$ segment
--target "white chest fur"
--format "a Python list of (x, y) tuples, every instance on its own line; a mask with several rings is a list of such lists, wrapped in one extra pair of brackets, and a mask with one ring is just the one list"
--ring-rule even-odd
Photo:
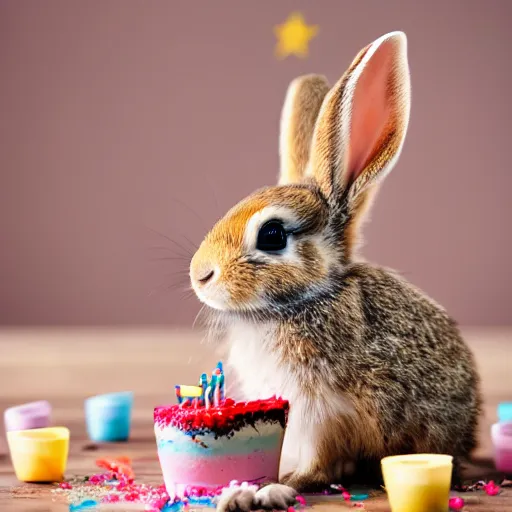
[(238, 381), (235, 385), (237, 389), (231, 391), (236, 392), (241, 392), (241, 398), (248, 400), (267, 398), (273, 395), (281, 396), (291, 401), (296, 396), (298, 388), (286, 362), (280, 360), (279, 354), (274, 350), (276, 327), (273, 323), (257, 324), (240, 322), (231, 325), (228, 334), (230, 349), (228, 363), (235, 371)]
[[(313, 421), (340, 414), (352, 413), (352, 407), (343, 394), (335, 391), (329, 386), (328, 368), (321, 374), (314, 375), (310, 374), (310, 370), (293, 365), (284, 360), (276, 348), (275, 338), (277, 329), (275, 324), (270, 323), (260, 324), (239, 321), (230, 325), (228, 332), (229, 352), (228, 363), (234, 370), (237, 380), (228, 388), (228, 394), (236, 399), (251, 400), (266, 398), (275, 395), (289, 400), (295, 410), (300, 409), (302, 414)], [(301, 384), (307, 380), (315, 382), (316, 395), (308, 396), (303, 393)]]
[(252, 323), (238, 322), (230, 325), (228, 332), (229, 351), (228, 364), (233, 368), (237, 381), (228, 383), (227, 394), (237, 400), (251, 400), (267, 398), (273, 395), (280, 396), (290, 401), (291, 406), (288, 426), (283, 449), (282, 472), (286, 472), (297, 465), (307, 468), (315, 459), (317, 445), (323, 437), (318, 427), (328, 418), (336, 417), (338, 421), (342, 421), (343, 416), (353, 414), (354, 410), (351, 404), (342, 393), (336, 393), (329, 387), (326, 375), (308, 376), (315, 380), (318, 395), (313, 396), (303, 393), (301, 382), (306, 378), (307, 368), (293, 367), (281, 358), (275, 342), (276, 325), (271, 323), (256, 325)]

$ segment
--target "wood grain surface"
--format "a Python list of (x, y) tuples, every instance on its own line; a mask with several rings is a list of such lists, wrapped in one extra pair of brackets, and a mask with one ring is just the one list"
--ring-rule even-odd
[[(71, 446), (66, 476), (91, 474), (96, 471), (94, 460), (103, 455), (126, 455), (132, 458), (137, 480), (156, 484), (162, 481), (152, 428), (152, 410), (155, 405), (174, 402), (173, 389), (174, 383), (194, 383), (199, 374), (212, 368), (221, 355), (219, 347), (201, 344), (199, 334), (189, 331), (146, 329), (117, 330), (69, 329), (65, 330), (40, 329), (36, 330), (0, 330), (0, 408), (40, 399), (48, 399), (53, 405), (53, 424), (68, 426), (71, 430)], [(489, 430), (496, 417), (496, 406), (500, 401), (512, 399), (512, 373), (509, 361), (512, 344), (512, 329), (465, 329), (465, 335), (477, 358), (481, 374), (485, 399), (485, 409), (481, 427), (481, 444), (475, 455), (475, 464), (465, 471), (468, 478), (493, 478), (492, 455)], [(84, 421), (83, 400), (93, 394), (132, 389), (136, 396), (130, 442), (95, 446), (87, 440)], [(50, 485), (21, 484), (15, 478), (8, 453), (4, 434), (0, 431), (0, 512), (40, 512), (69, 510), (66, 503), (56, 501)], [(512, 490), (504, 489), (500, 496), (489, 497), (480, 492), (464, 494), (467, 512), (512, 512)], [(384, 494), (364, 502), (366, 511), (381, 512), (390, 510)], [(314, 502), (314, 507), (321, 510), (350, 508), (338, 499)], [(284, 461), (284, 465), (291, 465), (294, 461)]]

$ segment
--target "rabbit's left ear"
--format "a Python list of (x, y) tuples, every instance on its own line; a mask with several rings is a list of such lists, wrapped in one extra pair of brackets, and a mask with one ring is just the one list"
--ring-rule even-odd
[(408, 125), (410, 110), (410, 81), (407, 54), (407, 39), (403, 32), (394, 32), (382, 36), (360, 52), (346, 73), (327, 95), (324, 101), (316, 123), (307, 174), (313, 176), (326, 196), (334, 199), (345, 197), (350, 207), (358, 209), (365, 201), (360, 197), (362, 190), (374, 189), (373, 185), (393, 168), (401, 151)]
[(316, 121), (323, 101), (330, 88), (326, 78), (320, 75), (311, 74), (299, 77), (292, 81), (288, 88), (282, 110), (281, 119), (279, 148), (280, 158), (280, 172), (279, 185), (291, 184), (300, 182), (304, 176), (307, 164), (310, 157), (311, 142)]

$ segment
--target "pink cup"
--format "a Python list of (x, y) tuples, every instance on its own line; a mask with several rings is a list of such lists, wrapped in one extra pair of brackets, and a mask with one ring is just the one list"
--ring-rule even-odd
[(496, 468), (500, 471), (507, 474), (512, 474), (512, 421), (507, 422), (502, 422), (492, 425), (491, 430), (491, 435), (494, 448), (494, 456)]
[(42, 400), (11, 407), (5, 410), (4, 417), (5, 428), (7, 432), (12, 431), (25, 430), (29, 430), (37, 428), (45, 428), (50, 426), (51, 406), (48, 401)]

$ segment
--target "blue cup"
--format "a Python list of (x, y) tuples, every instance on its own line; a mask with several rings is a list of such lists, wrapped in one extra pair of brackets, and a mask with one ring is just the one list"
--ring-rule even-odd
[(85, 411), (87, 430), (90, 440), (97, 442), (113, 442), (126, 441), (130, 435), (131, 415), (133, 403), (133, 392), (117, 392), (91, 397), (85, 400)]
[(512, 422), (512, 402), (503, 402), (498, 405), (497, 414), (498, 412), (498, 420), (500, 423), (505, 422)]

